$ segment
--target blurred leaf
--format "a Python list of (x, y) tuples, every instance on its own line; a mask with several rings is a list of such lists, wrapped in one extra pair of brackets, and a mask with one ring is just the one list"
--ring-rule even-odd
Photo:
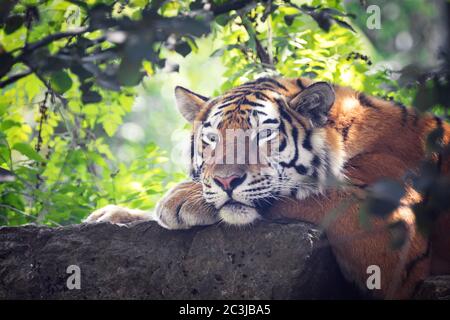
[(369, 193), (366, 202), (367, 209), (369, 213), (378, 216), (385, 217), (392, 213), (395, 209), (399, 206), (401, 198), (405, 195), (405, 190), (403, 185), (399, 182), (394, 180), (388, 179), (382, 179), (377, 182), (371, 185), (369, 189)]
[(132, 61), (131, 59), (124, 58), (121, 63), (117, 74), (117, 78), (120, 85), (127, 86), (135, 86), (139, 84), (144, 74), (141, 70), (141, 60)]
[(97, 103), (102, 101), (102, 97), (98, 92), (92, 91), (87, 91), (82, 93), (82, 100), (83, 104)]
[(188, 55), (191, 51), (191, 49), (190, 45), (186, 42), (179, 42), (181, 43), (177, 43), (175, 47), (175, 51), (180, 54), (184, 57)]
[(17, 30), (23, 25), (24, 21), (24, 17), (19, 15), (15, 15), (8, 17), (5, 22), (5, 26), (4, 30), (6, 34), (11, 34)]
[(222, 26), (225, 26), (228, 22), (230, 19), (230, 18), (229, 14), (220, 14), (222, 15), (218, 15), (215, 19), (215, 22)]
[(69, 90), (72, 86), (73, 83), (71, 78), (70, 77), (67, 72), (63, 71), (58, 71), (53, 73), (52, 74), (50, 80), (51, 87), (58, 93), (62, 94)]
[(29, 144), (23, 143), (17, 143), (13, 146), (13, 150), (15, 150), (19, 152), (27, 157), (32, 160), (38, 161), (39, 162), (43, 162), (44, 160), (39, 153), (34, 150)]
[(22, 124), (18, 122), (9, 119), (1, 122), (0, 123), (0, 127), (1, 131), (0, 132), (4, 132), (13, 127), (20, 127), (21, 125)]

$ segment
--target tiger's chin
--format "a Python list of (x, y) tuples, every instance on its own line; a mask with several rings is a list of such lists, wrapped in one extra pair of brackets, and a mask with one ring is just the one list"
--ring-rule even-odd
[(222, 221), (228, 224), (232, 225), (243, 226), (251, 224), (262, 217), (260, 215), (255, 208), (239, 203), (235, 202), (232, 203), (226, 204), (219, 210), (219, 215)]

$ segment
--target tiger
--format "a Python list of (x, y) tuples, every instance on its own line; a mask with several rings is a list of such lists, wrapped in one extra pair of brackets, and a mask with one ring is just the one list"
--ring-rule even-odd
[[(152, 220), (169, 229), (183, 229), (214, 224), (219, 222), (237, 226), (250, 226), (261, 220), (291, 219), (305, 221), (322, 227), (331, 248), (345, 277), (356, 284), (372, 298), (387, 299), (407, 299), (412, 297), (423, 280), (432, 274), (450, 273), (450, 213), (441, 215), (432, 236), (428, 238), (418, 231), (412, 206), (421, 200), (421, 194), (409, 185), (398, 207), (387, 218), (371, 217), (370, 228), (362, 226), (360, 219), (361, 201), (368, 186), (384, 178), (400, 180), (408, 172), (417, 170), (426, 153), (426, 136), (438, 127), (443, 129), (442, 143), (448, 145), (450, 138), (449, 124), (433, 114), (420, 114), (398, 103), (369, 95), (351, 88), (305, 78), (262, 77), (231, 89), (216, 98), (209, 98), (180, 86), (175, 87), (176, 104), (181, 115), (193, 125), (190, 140), (190, 179), (180, 183), (168, 191), (157, 204), (154, 211), (144, 211), (111, 205), (93, 212), (84, 222), (108, 222), (120, 224)], [(406, 242), (400, 251), (391, 249), (391, 235), (388, 226), (400, 220), (406, 227)], [(381, 285), (372, 291), (367, 288), (368, 266), (377, 265), (381, 271)], [(445, 156), (439, 161), (442, 174), (449, 174), (450, 160)], [(245, 132), (244, 139), (234, 136), (230, 137), (229, 132)], [(257, 161), (249, 161), (249, 155), (258, 154)]]

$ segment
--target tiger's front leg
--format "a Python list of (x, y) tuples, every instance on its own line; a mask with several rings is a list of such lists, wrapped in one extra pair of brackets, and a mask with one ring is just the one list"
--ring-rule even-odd
[(145, 211), (127, 208), (114, 205), (109, 205), (95, 211), (88, 216), (84, 221), (86, 223), (92, 223), (109, 222), (115, 224), (126, 224), (135, 222), (150, 221), (155, 221), (163, 227), (169, 229), (187, 229), (195, 226), (210, 225), (219, 221), (218, 213), (216, 209), (205, 201), (202, 195), (202, 188), (200, 183), (196, 183), (192, 181), (186, 181), (178, 184), (168, 191), (158, 203), (154, 211)]
[(201, 226), (214, 224), (220, 220), (217, 208), (216, 210), (212, 204), (207, 203), (203, 197), (201, 183), (190, 181), (186, 181), (180, 183), (168, 191), (158, 203), (155, 210), (155, 218), (160, 225), (168, 229), (188, 229), (195, 226)]

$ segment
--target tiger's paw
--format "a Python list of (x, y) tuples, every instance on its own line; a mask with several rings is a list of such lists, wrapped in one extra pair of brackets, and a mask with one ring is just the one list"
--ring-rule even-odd
[(83, 222), (86, 223), (96, 223), (107, 222), (115, 224), (126, 224), (136, 222), (147, 221), (154, 220), (152, 213), (140, 210), (126, 208), (114, 205), (108, 205), (91, 213)]
[(205, 201), (202, 195), (202, 189), (201, 184), (189, 181), (180, 183), (167, 192), (166, 194), (158, 203), (155, 210), (155, 217), (160, 225), (168, 229), (188, 229), (194, 226), (210, 225), (219, 221), (217, 210)]

